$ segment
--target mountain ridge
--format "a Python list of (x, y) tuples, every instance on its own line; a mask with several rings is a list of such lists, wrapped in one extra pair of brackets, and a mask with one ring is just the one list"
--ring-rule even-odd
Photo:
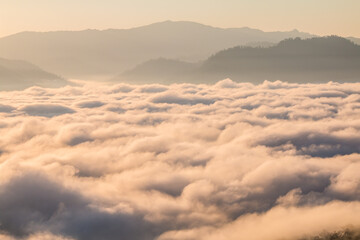
[(47, 72), (35, 65), (31, 63), (21, 60), (15, 60), (0, 58), (0, 91), (17, 90), (21, 90), (32, 86), (51, 87), (58, 87), (67, 85), (68, 83), (65, 79), (52, 73)]
[[(296, 29), (284, 31), (264, 31), (259, 29), (243, 26), (245, 27), (228, 27), (230, 28), (222, 27), (217, 27), (209, 25), (196, 22), (188, 21), (180, 21), (164, 20), (166, 21), (156, 22), (140, 26), (138, 26), (130, 28), (111, 28), (101, 29), (91, 28), (79, 30), (64, 30), (42, 31), (23, 31), (1, 37), (0, 38), (1, 39), (2, 39), (26, 33), (45, 33), (43, 34), (50, 33), (70, 33), (83, 32), (92, 31), (96, 32), (117, 31), (121, 31), (138, 30), (147, 28), (157, 26), (168, 24), (186, 24), (190, 25), (203, 27), (208, 28), (222, 30), (250, 30), (263, 33), (289, 33), (294, 32), (307, 34), (315, 36), (317, 35), (306, 32), (300, 31)], [(354, 37), (349, 37), (349, 38), (353, 38), (358, 39)]]
[(165, 21), (135, 28), (127, 29), (88, 30), (78, 31), (26, 32), (16, 34), (0, 38), (0, 57), (12, 59), (23, 59), (43, 67), (51, 72), (55, 72), (70, 78), (95, 75), (114, 75), (132, 68), (141, 63), (154, 58), (172, 58), (192, 62), (197, 62), (209, 56), (213, 53), (227, 48), (252, 42), (266, 42), (275, 43), (289, 37), (300, 37), (305, 38), (314, 36), (311, 34), (291, 31), (287, 32), (264, 32), (260, 30), (245, 28), (217, 28), (193, 22), (183, 22)]
[[(241, 82), (247, 81), (255, 83), (259, 83), (265, 80), (279, 80), (293, 82), (311, 82), (348, 81), (352, 82), (360, 80), (360, 46), (355, 44), (347, 39), (335, 36), (304, 39), (297, 38), (284, 40), (272, 47), (251, 47), (239, 46), (220, 51), (214, 54), (196, 66), (188, 67), (185, 76), (181, 74), (177, 75), (173, 73), (177, 71), (169, 72), (163, 61), (153, 61), (151, 66), (148, 62), (122, 74), (116, 79), (128, 80), (129, 82), (144, 83), (155, 80), (163, 83), (168, 82), (172, 83), (177, 82), (212, 83), (227, 78)], [(187, 63), (178, 63), (183, 66)], [(172, 70), (176, 66), (172, 64)], [(162, 79), (165, 75), (167, 79)]]

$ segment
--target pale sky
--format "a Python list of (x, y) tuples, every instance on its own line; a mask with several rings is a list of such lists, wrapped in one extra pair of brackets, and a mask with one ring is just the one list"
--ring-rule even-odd
[(260, 29), (266, 31), (281, 31), (297, 29), (302, 31), (320, 35), (329, 35), (334, 34), (346, 37), (351, 36), (360, 37), (360, 0), (0, 0), (0, 37), (23, 31), (45, 31), (68, 30), (121, 28), (129, 28), (167, 20), (181, 20), (197, 22), (218, 27), (248, 27)]

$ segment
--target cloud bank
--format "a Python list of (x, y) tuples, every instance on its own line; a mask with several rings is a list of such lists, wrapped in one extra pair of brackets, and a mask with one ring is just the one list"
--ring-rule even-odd
[(236, 83), (228, 79), (214, 85), (176, 84), (168, 86), (156, 85), (93, 85), (69, 86), (57, 89), (31, 88), (19, 92), (0, 92), (0, 238), (8, 240), (24, 239), (29, 240), (156, 239), (160, 240), (185, 239), (271, 239), (294, 239), (319, 234), (325, 231), (337, 231), (348, 226), (360, 227), (360, 151), (360, 83), (342, 84), (330, 82), (326, 84), (290, 84), (278, 81), (254, 85), (247, 83)]

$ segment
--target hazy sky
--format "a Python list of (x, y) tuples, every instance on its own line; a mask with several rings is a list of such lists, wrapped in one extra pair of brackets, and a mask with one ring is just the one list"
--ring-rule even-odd
[(0, 37), (22, 31), (78, 30), (92, 28), (98, 29), (117, 28), (128, 28), (166, 20), (185, 20), (194, 21), (218, 27), (241, 27), (246, 26), (267, 31), (288, 30), (296, 29), (321, 35), (337, 34), (343, 36), (353, 36), (360, 37), (360, 0), (355, 0), (0, 0)]

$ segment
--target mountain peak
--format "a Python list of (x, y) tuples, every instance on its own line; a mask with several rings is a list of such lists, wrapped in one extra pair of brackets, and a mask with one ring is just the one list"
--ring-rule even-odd
[(179, 27), (183, 28), (198, 27), (214, 29), (215, 27), (195, 22), (189, 21), (181, 21), (165, 20), (167, 21), (158, 22), (148, 25), (142, 26), (135, 29), (139, 29), (153, 27)]

